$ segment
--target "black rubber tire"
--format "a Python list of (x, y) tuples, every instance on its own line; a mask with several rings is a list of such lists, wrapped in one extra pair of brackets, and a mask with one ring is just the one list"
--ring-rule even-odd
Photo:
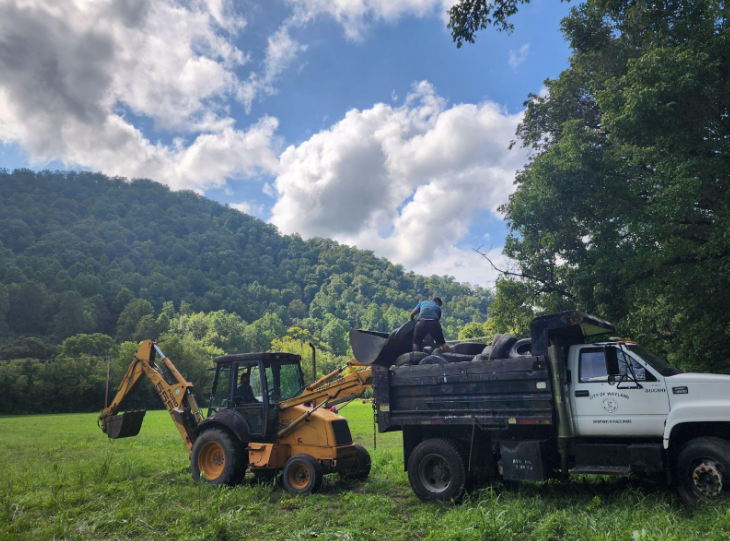
[(396, 339), (412, 341), (415, 328), (416, 324), (416, 320), (411, 320), (396, 329), (390, 333), (389, 338), (396, 338)]
[(489, 362), (490, 360), (489, 356), (484, 354), (479, 354), (481, 355), (476, 355), (472, 360), (472, 362)]
[(444, 358), (439, 356), (433, 355), (429, 355), (421, 360), (418, 364), (419, 366), (428, 365), (439, 365), (446, 364), (449, 362)]
[(473, 356), (482, 353), (487, 344), (481, 343), (461, 343), (453, 346), (451, 349), (453, 353), (469, 355)]
[(450, 363), (459, 362), (470, 362), (474, 359), (474, 355), (455, 353), (450, 352), (446, 352), (440, 355)]
[(686, 503), (694, 506), (717, 501), (730, 494), (730, 442), (724, 439), (715, 437), (702, 437), (691, 440), (683, 446), (678, 456), (675, 473), (677, 485), (677, 491), (681, 499)]
[(508, 333), (500, 336), (492, 345), (492, 352), (491, 359), (500, 359), (507, 358), (510, 350), (517, 341), (517, 338), (513, 335)]
[(483, 350), (481, 353), (481, 355), (487, 356), (491, 355), (492, 350), (492, 346), (491, 345), (487, 345)]
[(371, 470), (371, 458), (368, 451), (364, 446), (355, 443), (355, 452), (356, 466), (339, 472), (342, 479), (358, 481), (363, 481), (367, 479)]
[(192, 477), (196, 481), (201, 480), (201, 471), (205, 471), (206, 463), (214, 463), (223, 467), (219, 471), (211, 472), (210, 468), (203, 477), (205, 482), (213, 484), (223, 484), (232, 486), (241, 482), (248, 466), (248, 454), (243, 443), (234, 436), (222, 428), (210, 428), (198, 435), (192, 448), (190, 460)]
[(299, 454), (289, 459), (286, 464), (283, 471), (283, 484), (286, 491), (292, 494), (310, 494), (318, 491), (321, 485), (323, 477), (323, 471), (321, 465), (311, 456), (307, 454)]
[(426, 439), (416, 446), (409, 457), (407, 466), (409, 481), (413, 491), (418, 498), (424, 502), (437, 501), (457, 501), (463, 496), (466, 484), (466, 471), (462, 452), (458, 444), (452, 440), (439, 438)]
[(510, 358), (514, 358), (531, 355), (531, 338), (525, 338), (516, 341), (511, 348), (508, 355)]
[(425, 352), (410, 352), (400, 355), (396, 360), (396, 366), (400, 366), (418, 364), (420, 360), (421, 360), (428, 356)]

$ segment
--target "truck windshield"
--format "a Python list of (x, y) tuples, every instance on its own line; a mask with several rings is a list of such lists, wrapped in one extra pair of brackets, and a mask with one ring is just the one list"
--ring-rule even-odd
[(682, 373), (683, 371), (672, 366), (668, 362), (652, 353), (641, 346), (634, 344), (627, 345), (627, 348), (634, 354), (640, 358), (653, 368), (659, 372), (662, 376), (666, 377)]

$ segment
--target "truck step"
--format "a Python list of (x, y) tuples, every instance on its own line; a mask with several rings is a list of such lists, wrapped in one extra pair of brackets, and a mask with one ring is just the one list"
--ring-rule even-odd
[(606, 475), (627, 476), (630, 472), (630, 467), (626, 466), (605, 466), (583, 465), (577, 465), (570, 469), (571, 474), (589, 474)]

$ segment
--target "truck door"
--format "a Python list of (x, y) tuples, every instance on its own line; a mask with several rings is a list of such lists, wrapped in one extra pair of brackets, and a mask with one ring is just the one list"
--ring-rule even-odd
[(574, 347), (570, 361), (573, 382), (570, 396), (576, 436), (628, 437), (659, 437), (663, 436), (664, 422), (670, 409), (664, 379), (631, 355), (626, 349), (610, 345), (616, 349), (622, 375), (611, 382), (608, 374), (604, 346), (592, 346)]

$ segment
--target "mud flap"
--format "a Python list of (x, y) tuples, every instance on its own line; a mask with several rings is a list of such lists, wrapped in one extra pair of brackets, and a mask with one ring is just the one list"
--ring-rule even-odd
[(116, 439), (135, 436), (139, 433), (146, 411), (142, 409), (127, 412), (107, 418), (106, 423), (106, 433), (110, 439)]

